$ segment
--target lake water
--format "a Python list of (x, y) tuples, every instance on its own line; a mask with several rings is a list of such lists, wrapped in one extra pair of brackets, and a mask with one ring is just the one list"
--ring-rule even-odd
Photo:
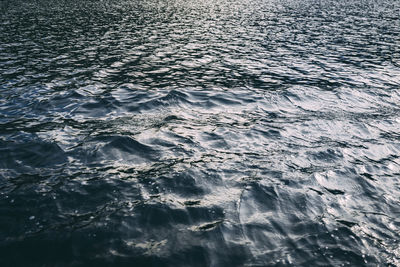
[(400, 266), (400, 0), (117, 0), (14, 0), (0, 0), (0, 266)]

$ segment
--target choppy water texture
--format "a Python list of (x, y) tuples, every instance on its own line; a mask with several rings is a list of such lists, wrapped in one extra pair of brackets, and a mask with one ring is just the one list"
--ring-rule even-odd
[(151, 0), (13, 1), (1, 0), (0, 29), (0, 266), (400, 266), (400, 2), (396, 0), (313, 1), (309, 0)]

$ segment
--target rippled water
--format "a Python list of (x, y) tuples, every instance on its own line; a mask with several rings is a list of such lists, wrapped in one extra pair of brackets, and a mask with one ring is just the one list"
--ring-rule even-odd
[(13, 1), (1, 0), (0, 8), (0, 266), (400, 266), (400, 0), (282, 0), (105, 0)]

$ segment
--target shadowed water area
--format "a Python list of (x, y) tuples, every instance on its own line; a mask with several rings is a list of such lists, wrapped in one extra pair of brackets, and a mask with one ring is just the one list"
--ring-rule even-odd
[(0, 0), (0, 266), (400, 266), (400, 0), (282, 0), (104, 0), (12, 1)]

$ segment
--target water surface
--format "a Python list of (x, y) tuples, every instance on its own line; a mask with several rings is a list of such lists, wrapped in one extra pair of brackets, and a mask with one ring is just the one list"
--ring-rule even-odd
[(0, 266), (400, 266), (400, 0), (386, 0), (203, 0), (58, 0), (1, 0), (0, 8)]

